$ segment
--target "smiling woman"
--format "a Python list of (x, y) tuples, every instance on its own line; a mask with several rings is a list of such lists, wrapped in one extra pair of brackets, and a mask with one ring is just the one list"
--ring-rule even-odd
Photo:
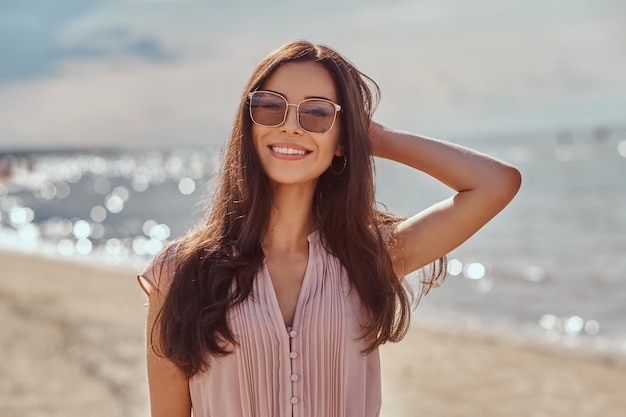
[[(342, 107), (335, 103), (337, 99), (332, 77), (322, 64), (311, 62), (290, 62), (282, 65), (260, 86), (261, 90), (251, 93), (249, 105), (251, 118), (254, 123), (252, 127), (252, 136), (263, 170), (273, 184), (299, 184), (310, 182), (309, 189), (306, 194), (312, 196), (318, 179), (330, 165), (334, 156), (343, 157), (343, 152), (340, 140), (341, 121), (335, 122), (337, 113)], [(299, 104), (289, 104), (286, 97)]]
[[(378, 347), (383, 343), (401, 341), (408, 329), (411, 301), (403, 284), (405, 274), (426, 267), (417, 300), (445, 277), (445, 255), (468, 238), (507, 205), (517, 191), (521, 181), (517, 169), (487, 156), (453, 144), (387, 128), (372, 120), (378, 92), (376, 84), (331, 48), (297, 40), (274, 51), (259, 63), (245, 88), (224, 157), (218, 188), (208, 207), (206, 218), (189, 234), (172, 242), (138, 278), (149, 297), (147, 355), (152, 416), (203, 416), (215, 415), (273, 417), (277, 416), (378, 417), (381, 406), (381, 378)], [(382, 157), (417, 169), (449, 186), (457, 194), (405, 220), (376, 208), (372, 156)]]

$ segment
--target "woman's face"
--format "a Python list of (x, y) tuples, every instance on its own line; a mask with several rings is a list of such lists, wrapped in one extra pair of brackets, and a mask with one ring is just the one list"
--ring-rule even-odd
[[(333, 126), (328, 132), (320, 134), (309, 133), (298, 125), (296, 106), (288, 106), (286, 120), (280, 126), (268, 127), (252, 123), (252, 132), (253, 142), (264, 171), (274, 185), (284, 185), (307, 184), (314, 187), (319, 177), (330, 165), (334, 155), (343, 155), (339, 142), (340, 122), (338, 113)], [(321, 64), (313, 62), (289, 62), (276, 69), (259, 90), (270, 91), (280, 94), (291, 104), (297, 104), (306, 99), (315, 98), (323, 98), (338, 104), (337, 97), (332, 77)]]

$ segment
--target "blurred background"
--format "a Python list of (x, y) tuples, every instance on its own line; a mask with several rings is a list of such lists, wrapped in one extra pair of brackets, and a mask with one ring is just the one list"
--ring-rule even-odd
[[(416, 315), (444, 320), (467, 329), (534, 338), (565, 346), (584, 346), (610, 355), (624, 355), (626, 343), (626, 197), (626, 3), (618, 0), (497, 1), (493, 0), (353, 1), (319, 1), (79, 0), (35, 1), (1, 0), (0, 5), (0, 247), (57, 258), (142, 267), (169, 240), (186, 232), (202, 210), (202, 200), (219, 166), (219, 153), (226, 139), (247, 78), (259, 60), (279, 45), (300, 38), (334, 47), (380, 84), (383, 96), (375, 116), (381, 123), (473, 147), (512, 163), (521, 169), (525, 181), (517, 198), (491, 223), (451, 255), (448, 281), (425, 298)], [(377, 198), (395, 213), (410, 215), (451, 194), (447, 189), (420, 174), (384, 161), (377, 161)]]
[(388, 122), (439, 136), (454, 138), (526, 133), (581, 129), (588, 132), (600, 126), (611, 128), (623, 125), (625, 78), (624, 3), (617, 0), (583, 1), (475, 1), (344, 1), (236, 1), (153, 0), (101, 1), (93, 0), (21, 1), (4, 0), (1, 4), (0, 135), (3, 150), (47, 148), (99, 147), (158, 148), (177, 146), (222, 146), (245, 82), (257, 62), (274, 48), (297, 37), (328, 44), (342, 52), (381, 85), (384, 96), (377, 115)]

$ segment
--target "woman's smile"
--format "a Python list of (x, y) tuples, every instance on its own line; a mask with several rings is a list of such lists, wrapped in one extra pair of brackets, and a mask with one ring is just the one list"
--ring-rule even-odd
[(295, 145), (270, 145), (268, 147), (274, 156), (280, 159), (291, 160), (298, 160), (302, 159), (313, 152), (302, 147)]

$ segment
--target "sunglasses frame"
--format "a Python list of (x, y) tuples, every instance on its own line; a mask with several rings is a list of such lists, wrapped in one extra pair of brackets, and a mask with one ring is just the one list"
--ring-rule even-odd
[[(299, 127), (306, 132), (312, 134), (325, 134), (333, 129), (338, 114), (342, 109), (341, 105), (335, 103), (330, 100), (321, 98), (313, 98), (305, 99), (296, 104), (289, 103), (285, 97), (278, 93), (272, 91), (260, 90), (256, 90), (248, 93), (248, 104), (250, 117), (253, 123), (265, 127), (278, 127), (286, 122), (289, 106), (296, 106), (296, 118)], [(308, 102), (309, 101), (321, 101), (333, 105), (335, 111), (329, 128), (323, 132), (315, 132), (305, 129), (300, 122), (300, 117), (299, 108), (302, 103)], [(257, 122), (252, 115), (252, 108), (251, 103), (253, 96), (258, 93), (270, 94), (279, 97), (285, 101), (286, 106), (283, 118), (280, 123), (273, 125), (268, 125)]]

